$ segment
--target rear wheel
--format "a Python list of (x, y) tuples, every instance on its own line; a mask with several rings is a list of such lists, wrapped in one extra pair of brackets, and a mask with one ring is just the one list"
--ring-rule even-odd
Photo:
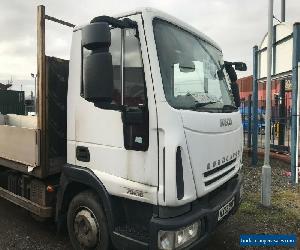
[(67, 218), (67, 221), (69, 236), (74, 249), (79, 250), (86, 250), (90, 249), (103, 250), (108, 250), (110, 241), (109, 236), (106, 217), (97, 195), (91, 191), (84, 191), (73, 198), (69, 206)]

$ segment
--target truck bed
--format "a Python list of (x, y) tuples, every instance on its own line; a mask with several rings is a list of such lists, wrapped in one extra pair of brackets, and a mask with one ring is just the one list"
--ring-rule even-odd
[(66, 161), (66, 138), (67, 128), (66, 124), (67, 110), (67, 91), (68, 69), (68, 61), (53, 57), (45, 57), (46, 69), (45, 79), (38, 91), (40, 94), (39, 109), (38, 116), (28, 116), (12, 114), (4, 115), (0, 115), (0, 166), (16, 170), (33, 175), (39, 178), (44, 178), (59, 173), (62, 166)]

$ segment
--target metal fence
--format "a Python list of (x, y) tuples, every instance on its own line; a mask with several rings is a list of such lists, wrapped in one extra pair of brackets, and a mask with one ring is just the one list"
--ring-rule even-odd
[[(273, 94), (272, 104), (271, 121), (271, 135), (270, 140), (271, 146), (271, 150), (277, 152), (290, 154), (291, 140), (291, 95), (287, 94), (285, 98), (281, 98)], [(252, 144), (251, 132), (254, 125), (252, 121), (253, 115), (251, 95), (246, 100), (242, 100), (240, 110), (241, 113), (244, 131), (244, 145), (250, 149)], [(258, 136), (258, 148), (264, 148), (265, 132), (265, 100), (259, 100), (258, 105), (258, 122), (257, 126)]]

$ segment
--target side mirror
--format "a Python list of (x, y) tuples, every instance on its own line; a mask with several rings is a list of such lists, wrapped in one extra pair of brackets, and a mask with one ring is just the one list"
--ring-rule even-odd
[(113, 72), (112, 57), (109, 51), (109, 48), (111, 44), (111, 35), (110, 28), (108, 23), (102, 22), (90, 24), (84, 27), (82, 31), (82, 44), (83, 48), (88, 50), (91, 52), (85, 57), (85, 61), (83, 63), (83, 83), (84, 97), (87, 101), (92, 102), (96, 105), (101, 108), (106, 106), (112, 102), (113, 90)]
[(237, 75), (235, 70), (231, 64), (225, 64), (225, 69), (228, 75), (231, 82), (231, 83), (235, 83), (237, 80)]
[(242, 71), (246, 71), (247, 70), (247, 66), (246, 63), (240, 62), (236, 62), (234, 63), (235, 67), (235, 70)]
[(235, 105), (237, 108), (240, 107), (241, 102), (240, 97), (239, 87), (237, 83), (235, 82), (233, 83), (231, 83), (231, 89), (235, 104)]
[(236, 107), (240, 107), (240, 102), (241, 104), (240, 97), (239, 88), (237, 82), (237, 75), (235, 70), (232, 65), (235, 63), (226, 63), (225, 65), (225, 69), (230, 79), (231, 83), (231, 91), (234, 99), (235, 105)]

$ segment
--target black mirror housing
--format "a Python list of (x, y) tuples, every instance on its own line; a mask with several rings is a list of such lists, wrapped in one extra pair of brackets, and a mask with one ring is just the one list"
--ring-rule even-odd
[(111, 44), (111, 36), (109, 24), (104, 22), (97, 23), (93, 23), (86, 26), (82, 29), (82, 46), (91, 52), (85, 57), (83, 64), (83, 96), (87, 101), (92, 102), (100, 108), (102, 107), (106, 107), (112, 102), (113, 92), (113, 72), (112, 57), (109, 51), (109, 48)]
[[(237, 75), (235, 70), (233, 67), (233, 65), (236, 65), (236, 63), (231, 63), (227, 62), (223, 65), (225, 65), (225, 69), (229, 77), (231, 82), (230, 86), (234, 101), (236, 107), (240, 107), (241, 100), (240, 99), (239, 87), (237, 83)], [(243, 63), (237, 63), (238, 65), (240, 64), (244, 64), (244, 66), (243, 67), (247, 65)]]
[(108, 24), (108, 23), (101, 22), (99, 23), (93, 23), (86, 26), (82, 29), (82, 46), (87, 49), (90, 50), (94, 50), (101, 49), (101, 48), (108, 51), (109, 48), (111, 44), (111, 35), (110, 28)]
[(231, 90), (233, 97), (235, 105), (237, 108), (240, 107), (241, 102), (240, 97), (239, 87), (237, 83), (235, 82), (233, 83), (231, 83)]
[(225, 64), (225, 69), (228, 75), (231, 82), (232, 83), (236, 82), (237, 80), (237, 75), (235, 70), (232, 65), (228, 64)]
[(109, 52), (102, 52), (100, 53), (92, 53), (86, 58), (84, 70), (84, 96), (86, 100), (92, 102), (97, 103), (95, 102), (102, 103), (100, 102), (108, 103), (112, 103), (113, 89), (113, 76), (112, 57)]
[(235, 66), (235, 70), (242, 71), (246, 71), (247, 69), (247, 67), (246, 63), (240, 62), (235, 62), (234, 65)]

